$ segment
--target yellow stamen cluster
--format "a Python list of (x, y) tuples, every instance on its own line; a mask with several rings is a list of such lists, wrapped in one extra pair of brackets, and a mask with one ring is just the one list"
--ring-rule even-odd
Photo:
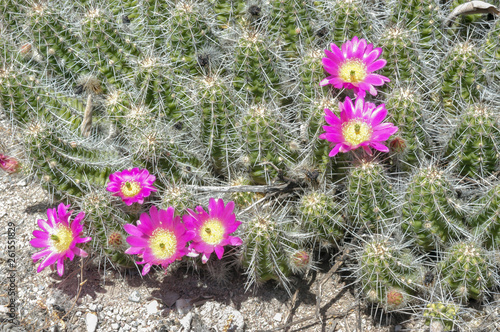
[(177, 246), (177, 239), (174, 233), (162, 228), (157, 228), (153, 233), (149, 241), (149, 245), (152, 251), (152, 254), (158, 259), (165, 259), (170, 257), (176, 252)]
[(73, 234), (70, 228), (62, 225), (60, 225), (57, 229), (55, 233), (50, 235), (50, 246), (58, 253), (62, 253), (68, 250), (74, 238)]
[(215, 219), (211, 219), (204, 223), (200, 231), (200, 235), (203, 241), (208, 244), (214, 245), (220, 243), (222, 240), (225, 232), (225, 228), (219, 220)]
[(357, 59), (351, 59), (353, 60), (348, 60), (341, 65), (339, 71), (339, 75), (341, 79), (345, 82), (354, 83), (358, 83), (362, 81), (366, 78), (367, 74), (367, 69), (365, 64), (361, 61)]
[(359, 119), (354, 119), (342, 125), (342, 133), (345, 140), (348, 143), (352, 146), (355, 146), (363, 142), (370, 140), (373, 131), (370, 125), (364, 121)]
[(140, 184), (136, 181), (133, 180), (122, 183), (121, 188), (120, 187), (122, 194), (126, 197), (133, 197), (137, 195), (140, 192), (141, 188)]

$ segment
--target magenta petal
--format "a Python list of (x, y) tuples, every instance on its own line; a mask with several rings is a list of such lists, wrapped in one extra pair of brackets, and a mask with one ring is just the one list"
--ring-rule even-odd
[(373, 154), (369, 146), (365, 145), (361, 147), (363, 148), (363, 149), (368, 155), (372, 156)]
[(329, 80), (330, 79), (326, 78), (324, 79), (320, 82), (320, 86), (325, 86), (329, 84), (330, 84)]
[(90, 237), (87, 237), (83, 238), (77, 238), (75, 242), (76, 243), (85, 243), (91, 241), (92, 238)]
[(371, 125), (374, 127), (378, 125), (384, 120), (387, 115), (387, 109), (386, 109), (384, 104), (381, 104), (372, 112), (371, 117)]
[(46, 249), (41, 251), (34, 254), (33, 254), (31, 258), (32, 258), (34, 262), (38, 261), (39, 259), (48, 255), (52, 253), (52, 250), (49, 248)]
[(222, 246), (216, 246), (214, 250), (216, 254), (219, 259), (222, 259), (224, 252), (224, 247)]
[(334, 143), (340, 143), (344, 141), (344, 138), (341, 132), (336, 132), (338, 133), (327, 133), (325, 136), (328, 141)]
[(69, 261), (72, 261), (75, 255), (73, 250), (69, 249), (71, 250), (67, 250), (66, 252), (66, 256), (71, 260)]
[(123, 226), (125, 231), (129, 234), (132, 235), (140, 237), (144, 235), (144, 233), (139, 230), (139, 228), (131, 224), (127, 224)]
[(130, 255), (141, 254), (144, 250), (144, 248), (140, 247), (131, 247), (126, 250), (125, 249), (125, 253)]
[(355, 93), (356, 93), (358, 97), (365, 98), (366, 96), (366, 90), (364, 89), (354, 88), (356, 89), (353, 89)]
[(57, 262), (57, 269), (58, 275), (62, 277), (64, 273), (64, 265), (63, 260), (61, 257)]
[(76, 256), (85, 257), (89, 256), (88, 255), (85, 251), (75, 246), (75, 247), (71, 249)]
[(129, 236), (126, 238), (126, 242), (132, 246), (135, 247), (147, 247), (148, 245), (148, 240), (144, 238), (140, 237), (133, 236)]
[(344, 57), (342, 52), (340, 49), (336, 44), (332, 43), (330, 44), (331, 52), (325, 49), (325, 53), (328, 57), (337, 62), (340, 62), (344, 60)]
[(338, 144), (330, 151), (329, 156), (330, 157), (334, 157), (339, 152), (342, 145), (343, 144)]
[(383, 76), (374, 74), (370, 74), (365, 78), (364, 83), (373, 85), (378, 86), (380, 86), (384, 84)]
[(45, 258), (40, 264), (37, 270), (38, 274), (39, 273), (46, 267), (53, 264), (59, 258), (59, 254), (53, 252)]
[(143, 268), (142, 272), (142, 276), (146, 275), (150, 270), (151, 268), (151, 264), (147, 263), (146, 263)]
[(33, 235), (37, 238), (45, 240), (48, 240), (50, 236), (50, 234), (49, 233), (38, 230), (34, 230), (33, 233)]
[(31, 246), (35, 247), (36, 248), (44, 248), (49, 246), (50, 245), (47, 239), (45, 239), (35, 238), (30, 241)]
[(343, 144), (338, 144), (340, 145), (339, 152), (347, 152), (351, 150), (352, 149), (349, 145), (345, 144), (341, 143)]
[(384, 59), (380, 59), (376, 61), (367, 66), (367, 70), (368, 72), (372, 72), (378, 70), (382, 68), (386, 65), (387, 61)]
[(382, 51), (380, 48), (376, 48), (367, 55), (366, 52), (364, 56), (365, 63), (371, 63), (373, 62), (381, 55)]
[(379, 151), (384, 152), (389, 152), (389, 148), (386, 146), (378, 142), (372, 142), (371, 141), (370, 146)]
[(229, 244), (235, 246), (240, 246), (243, 242), (241, 238), (237, 237), (229, 236)]

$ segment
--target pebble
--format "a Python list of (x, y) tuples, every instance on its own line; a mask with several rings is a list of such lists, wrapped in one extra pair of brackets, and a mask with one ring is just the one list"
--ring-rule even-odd
[(100, 312), (103, 310), (103, 305), (101, 304), (100, 303), (97, 307), (97, 311)]
[(78, 317), (81, 317), (82, 316), (82, 312), (81, 311), (77, 311), (75, 315)]
[(135, 290), (137, 291), (132, 292), (129, 297), (128, 300), (132, 302), (136, 302), (136, 303), (140, 302), (141, 298), (139, 291)]
[(181, 315), (185, 315), (186, 314), (191, 310), (192, 306), (189, 299), (178, 299), (175, 303), (176, 308), (177, 312)]
[(191, 323), (193, 318), (193, 314), (190, 312), (179, 321), (181, 325), (184, 329), (185, 331), (189, 331), (191, 328)]
[(222, 330), (227, 327), (229, 331), (240, 332), (244, 331), (245, 322), (243, 316), (239, 311), (234, 308), (230, 306), (226, 305), (213, 301), (208, 301), (201, 307), (199, 311), (200, 315), (199, 316), (205, 327), (206, 326), (214, 327), (214, 321), (217, 329)]
[(87, 332), (93, 332), (96, 330), (98, 319), (96, 315), (92, 313), (87, 313), (86, 318), (86, 324)]
[(152, 315), (158, 313), (158, 302), (155, 300), (152, 301), (146, 305), (146, 307), (148, 315)]
[(97, 308), (96, 304), (93, 304), (93, 303), (89, 305), (89, 310), (95, 312)]
[(119, 324), (116, 323), (112, 323), (111, 326), (114, 330), (117, 330), (119, 328)]
[(280, 322), (281, 322), (282, 318), (282, 314), (280, 313), (276, 313), (273, 318), (275, 321)]

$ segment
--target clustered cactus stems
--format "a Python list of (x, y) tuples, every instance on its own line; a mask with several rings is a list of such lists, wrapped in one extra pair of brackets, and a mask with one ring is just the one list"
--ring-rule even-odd
[(489, 252), (472, 241), (454, 243), (448, 250), (443, 260), (438, 265), (441, 277), (443, 282), (443, 286), (450, 288), (457, 298), (467, 301), (470, 298), (478, 300), (485, 296), (494, 283), (494, 279), (495, 267), (492, 265)]
[(385, 173), (383, 165), (373, 162), (369, 162), (365, 161), (353, 167), (347, 177), (348, 184), (347, 188), (348, 210), (349, 222), (357, 228), (364, 227), (369, 229), (374, 232), (379, 233), (383, 232), (388, 226), (393, 224), (395, 198), (390, 196), (392, 196), (390, 180)]
[(434, 302), (428, 304), (423, 314), (426, 319), (426, 324), (433, 327), (437, 330), (441, 329), (443, 331), (451, 331), (455, 326), (455, 322), (457, 321), (459, 310), (459, 306), (455, 304), (451, 303)]
[(426, 123), (427, 115), (422, 112), (425, 106), (422, 95), (418, 92), (418, 88), (413, 85), (407, 85), (395, 88), (387, 97), (386, 108), (392, 110), (388, 116), (389, 121), (398, 125), (399, 130), (395, 137), (390, 143), (391, 152), (394, 152), (394, 159), (396, 163), (401, 169), (410, 170), (411, 165), (415, 165), (418, 161), (423, 159), (426, 151), (428, 151), (429, 144), (428, 139), (428, 131)]
[[(290, 286), (288, 278), (292, 272), (304, 271), (306, 266), (312, 263), (309, 252), (303, 250), (302, 246), (306, 241), (308, 236), (300, 231), (292, 220), (286, 219), (284, 215), (280, 216), (279, 212), (275, 210), (258, 212), (244, 225), (242, 238), (243, 242), (240, 258), (248, 276), (253, 282), (247, 285), (248, 288), (254, 283), (258, 284), (272, 279), (276, 280), (288, 290)], [(305, 252), (310, 257), (305, 257)]]
[(500, 249), (500, 185), (497, 184), (492, 187), (480, 201), (480, 208), (470, 219), (471, 226), (474, 227), (474, 234), (477, 234), (482, 240), (488, 249)]
[(451, 161), (456, 163), (457, 171), (462, 175), (474, 178), (485, 178), (491, 175), (498, 167), (498, 162), (500, 154), (500, 126), (498, 112), (490, 105), (479, 103), (470, 106), (461, 117), (452, 138), (450, 139), (446, 154), (450, 156)]
[(441, 88), (441, 99), (444, 110), (452, 115), (460, 116), (463, 103), (472, 103), (479, 102), (483, 90), (486, 83), (486, 71), (482, 60), (480, 56), (478, 46), (472, 41), (459, 42), (451, 48), (446, 55), (438, 70), (442, 75), (440, 80)]
[(388, 237), (377, 235), (373, 235), (363, 246), (358, 254), (359, 258), (358, 269), (357, 273), (362, 293), (369, 301), (381, 304), (387, 310), (395, 310), (407, 306), (411, 299), (411, 296), (416, 292), (422, 273), (422, 268), (417, 260), (408, 248), (403, 245), (397, 243), (392, 239)]
[(329, 247), (340, 242), (344, 235), (346, 226), (341, 211), (342, 211), (340, 202), (335, 203), (332, 197), (332, 192), (312, 191), (303, 195), (299, 203), (300, 219), (302, 226), (307, 233), (313, 233), (313, 240), (315, 244), (318, 244), (322, 247)]
[(391, 1), (391, 9), (390, 22), (394, 25), (412, 32), (416, 32), (420, 47), (427, 50), (437, 44), (441, 38), (439, 26), (440, 25), (439, 12), (441, 10), (436, 0), (411, 0), (407, 1)]
[[(153, 204), (164, 210), (174, 207), (174, 220), (207, 203), (214, 190), (235, 203), (235, 214), (243, 221), (242, 244), (216, 268), (219, 281), (234, 263), (240, 263), (249, 279), (246, 287), (272, 279), (291, 290), (290, 276), (313, 270), (318, 255), (361, 241), (353, 260), (363, 295), (388, 311), (415, 311), (427, 303), (426, 320), (449, 329), (462, 318), (456, 303), (478, 298), (485, 307), (500, 285), (487, 252), (499, 254), (498, 192), (498, 98), (500, 71), (499, 18), (493, 15), (459, 16), (444, 25), (447, 14), (465, 1), (264, 0), (200, 0), (26, 1), (8, 0), (0, 3), (0, 108), (20, 134), (27, 158), (18, 161), (22, 171), (35, 175), (51, 193), (86, 212), (85, 226), (92, 239), (86, 249), (90, 255), (128, 268), (136, 265), (127, 253), (125, 224), (132, 225)], [(137, 203), (128, 206), (106, 190), (111, 173), (141, 168), (156, 176), (155, 191), (145, 198), (143, 207)], [(431, 286), (425, 284), (420, 262), (437, 273)], [(449, 291), (445, 301), (432, 298), (431, 288)], [(11, 160), (9, 151), (0, 151), (2, 169)], [(463, 246), (473, 245), (478, 257), (468, 257)], [(165, 253), (166, 238), (164, 233), (156, 251)], [(385, 255), (376, 257), (373, 248), (381, 248)], [(423, 255), (412, 266), (413, 252)], [(467, 268), (466, 259), (478, 264)]]
[(442, 170), (432, 165), (427, 167), (423, 167), (419, 169), (414, 173), (410, 182), (407, 187), (402, 208), (402, 228), (406, 235), (415, 239), (416, 243), (425, 250), (436, 249), (442, 249), (453, 240), (461, 238), (465, 233), (460, 206), (454, 190), (446, 174)]

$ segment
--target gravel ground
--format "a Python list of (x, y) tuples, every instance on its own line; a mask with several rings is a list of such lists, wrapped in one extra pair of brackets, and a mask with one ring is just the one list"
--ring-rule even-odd
[[(211, 331), (248, 331), (271, 330), (283, 326), (289, 313), (294, 323), (288, 331), (361, 331), (381, 332), (386, 331), (424, 331), (420, 323), (407, 322), (404, 326), (396, 325), (404, 318), (393, 316), (372, 314), (366, 307), (358, 304), (351, 288), (337, 275), (326, 281), (322, 289), (321, 321), (314, 318), (300, 321), (315, 314), (316, 289), (325, 276), (330, 265), (326, 262), (324, 269), (310, 274), (307, 278), (297, 281), (299, 292), (292, 311), (292, 300), (286, 292), (269, 282), (256, 290), (244, 291), (244, 276), (240, 274), (233, 275), (223, 288), (199, 271), (183, 268), (174, 269), (166, 275), (157, 270), (143, 277), (136, 271), (120, 271), (97, 265), (92, 256), (82, 261), (78, 257), (72, 262), (66, 261), (66, 270), (62, 278), (48, 268), (36, 274), (36, 266), (29, 257), (38, 250), (29, 245), (33, 230), (37, 228), (36, 219), (46, 219), (46, 209), (55, 205), (48, 193), (35, 182), (18, 175), (10, 175), (0, 170), (0, 244), (0, 331)], [(5, 119), (0, 125), (0, 148), (10, 155), (19, 156), (12, 133), (7, 129)], [(16, 313), (22, 328), (15, 328), (8, 323), (9, 300), (16, 300)], [(7, 249), (8, 237), (15, 239), (15, 263), (8, 259), (11, 254)], [(11, 284), (17, 287), (17, 295), (9, 294)]]

